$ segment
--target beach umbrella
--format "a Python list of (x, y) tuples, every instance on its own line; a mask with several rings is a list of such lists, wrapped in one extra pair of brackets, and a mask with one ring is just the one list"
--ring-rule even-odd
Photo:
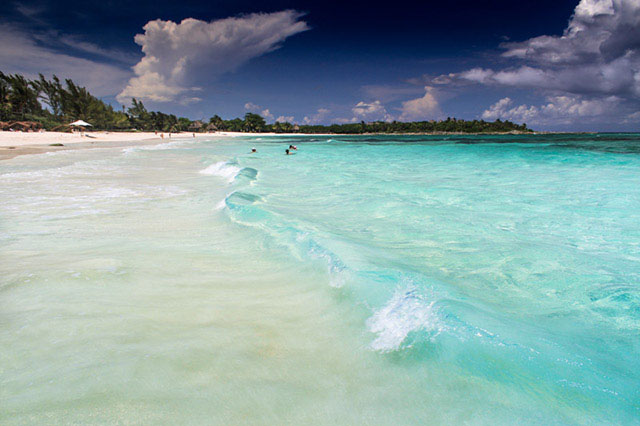
[(91, 124), (86, 122), (82, 120), (78, 120), (74, 122), (69, 124), (71, 126), (80, 126), (84, 127), (88, 126), (92, 126)]

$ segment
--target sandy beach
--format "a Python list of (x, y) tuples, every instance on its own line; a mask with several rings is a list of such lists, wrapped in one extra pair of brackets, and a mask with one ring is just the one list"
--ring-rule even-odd
[(109, 132), (105, 131), (78, 133), (52, 132), (18, 132), (0, 131), (0, 160), (10, 159), (20, 155), (33, 154), (64, 150), (135, 146), (187, 138), (201, 138), (268, 136), (308, 136), (307, 134), (297, 133), (261, 133), (237, 132), (191, 133), (192, 132), (172, 133), (170, 139), (168, 133), (140, 132)]
[[(164, 138), (161, 137), (161, 133), (147, 132), (85, 132), (84, 134), (76, 133), (52, 132), (6, 132), (0, 132), (0, 160), (12, 158), (19, 155), (34, 154), (63, 150), (142, 145), (184, 138), (193, 137), (193, 133), (173, 133), (170, 140), (168, 133), (164, 133)], [(217, 135), (210, 133), (195, 133), (195, 138), (212, 137)]]

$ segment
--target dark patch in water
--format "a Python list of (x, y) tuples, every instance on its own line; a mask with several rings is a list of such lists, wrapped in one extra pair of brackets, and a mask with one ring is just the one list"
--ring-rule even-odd
[(257, 177), (258, 172), (256, 169), (249, 167), (245, 167), (238, 173), (237, 177), (243, 177), (249, 180), (255, 180)]
[(226, 199), (227, 204), (236, 205), (249, 205), (259, 201), (261, 201), (261, 197), (253, 194), (237, 191), (228, 196)]
[(555, 144), (549, 145), (549, 147), (559, 149), (566, 149), (581, 150), (621, 154), (640, 154), (640, 141), (636, 140), (630, 143), (620, 143), (620, 141), (616, 140), (617, 144), (609, 143), (605, 143), (608, 141), (577, 143)]

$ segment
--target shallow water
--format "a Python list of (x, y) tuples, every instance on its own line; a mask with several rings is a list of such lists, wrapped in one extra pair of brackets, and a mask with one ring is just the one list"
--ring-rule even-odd
[[(15, 158), (0, 164), (0, 424), (46, 423), (381, 424), (527, 423), (532, 424), (639, 423), (640, 411), (640, 136), (635, 134), (479, 136), (384, 136), (244, 137), (193, 142), (188, 140), (143, 147), (71, 151)], [(294, 156), (283, 155), (289, 143), (299, 145)]]

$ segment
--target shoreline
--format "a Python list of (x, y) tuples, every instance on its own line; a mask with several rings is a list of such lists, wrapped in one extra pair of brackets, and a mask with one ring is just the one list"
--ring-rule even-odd
[[(161, 133), (145, 132), (85, 132), (83, 136), (79, 133), (49, 132), (0, 132), (0, 160), (7, 160), (22, 155), (28, 155), (69, 150), (135, 146), (152, 144), (192, 138), (193, 133), (173, 133), (171, 139), (166, 132), (164, 137), (160, 137)], [(209, 137), (215, 136), (215, 134), (196, 133), (196, 138)]]
[[(168, 142), (176, 140), (191, 139), (195, 136), (196, 139), (209, 138), (232, 137), (279, 136), (308, 136), (321, 134), (287, 133), (223, 132), (201, 133), (186, 132), (178, 133), (173, 133), (170, 139), (167, 132), (122, 132), (106, 131), (84, 132), (84, 136), (79, 133), (53, 132), (49, 131), (37, 132), (20, 132), (0, 131), (0, 160), (7, 160), (22, 155), (28, 155), (69, 150), (118, 147), (126, 147)], [(164, 139), (159, 135), (164, 134)]]
[[(10, 159), (22, 155), (28, 155), (67, 150), (135, 146), (166, 142), (193, 137), (194, 132), (172, 133), (172, 138), (168, 138), (168, 133), (144, 132), (121, 132), (107, 131), (85, 132), (83, 136), (79, 133), (51, 132), (18, 132), (0, 131), (0, 161)], [(492, 132), (474, 133), (449, 132), (409, 133), (371, 133), (349, 134), (325, 133), (304, 133), (244, 132), (219, 131), (210, 133), (195, 133), (195, 138), (240, 137), (278, 136), (283, 137), (310, 136), (335, 136), (342, 137), (346, 136), (379, 135), (391, 136), (418, 135), (428, 136), (465, 135), (471, 136), (484, 135), (526, 135), (564, 133), (566, 132), (508, 132), (496, 133)], [(583, 134), (596, 132), (574, 132)], [(164, 139), (159, 135), (165, 134)]]
[[(168, 133), (158, 132), (119, 132), (107, 131), (85, 132), (83, 136), (79, 133), (53, 132), (48, 131), (38, 132), (18, 132), (0, 131), (0, 161), (14, 158), (21, 155), (29, 155), (60, 151), (82, 149), (128, 147), (170, 142), (175, 140), (192, 139), (194, 132), (172, 133), (172, 137), (168, 138)], [(215, 132), (211, 133), (195, 133), (195, 139), (209, 138), (232, 137), (279, 136), (327, 136), (331, 134), (277, 133), (233, 132)], [(165, 134), (164, 139), (159, 135)]]

